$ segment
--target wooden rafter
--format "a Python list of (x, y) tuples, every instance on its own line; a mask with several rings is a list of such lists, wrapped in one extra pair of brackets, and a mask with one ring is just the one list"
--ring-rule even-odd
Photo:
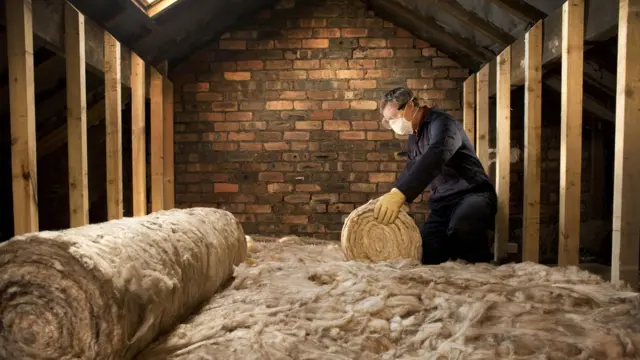
[(504, 46), (508, 46), (517, 39), (490, 22), (484, 19), (474, 12), (466, 9), (458, 2), (455, 0), (432, 0), (431, 2), (437, 7), (456, 18), (463, 26), (467, 26), (495, 41)]
[(493, 4), (515, 16), (524, 21), (529, 22), (535, 22), (544, 18), (547, 16), (544, 12), (532, 5), (523, 0), (490, 0)]

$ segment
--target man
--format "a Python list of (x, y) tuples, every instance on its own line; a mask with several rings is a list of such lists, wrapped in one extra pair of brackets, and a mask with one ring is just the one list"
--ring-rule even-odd
[(430, 215), (421, 229), (423, 248), (422, 264), (438, 264), (450, 260), (461, 259), (470, 262), (488, 262), (492, 259), (489, 242), (489, 231), (494, 230), (494, 221), (497, 210), (497, 198), (495, 190), (486, 173), (460, 123), (444, 111), (420, 105), (410, 89), (399, 86), (383, 96), (380, 108), (382, 115), (382, 126), (401, 135), (408, 135), (408, 162), (392, 190), (380, 198), (374, 210), (374, 219), (383, 224), (393, 223), (405, 201), (410, 203), (428, 187), (430, 191), (429, 203)]

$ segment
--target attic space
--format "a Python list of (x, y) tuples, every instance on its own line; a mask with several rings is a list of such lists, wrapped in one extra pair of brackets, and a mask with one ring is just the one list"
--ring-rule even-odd
[[(422, 104), (442, 109), (460, 121), (498, 192), (499, 208), (492, 242), (495, 255), (513, 261), (529, 260), (546, 264), (582, 264), (608, 276), (622, 261), (637, 269), (637, 229), (629, 230), (625, 222), (636, 221), (635, 206), (613, 200), (636, 196), (627, 178), (637, 172), (628, 157), (636, 128), (625, 119), (638, 95), (630, 93), (628, 106), (615, 93), (635, 71), (620, 71), (619, 46), (637, 47), (620, 41), (620, 1), (538, 0), (229, 0), (32, 0), (29, 14), (16, 7), (22, 0), (3, 1), (0, 33), (0, 112), (6, 117), (0, 126), (0, 185), (2, 214), (0, 241), (28, 231), (62, 229), (124, 217), (140, 216), (166, 208), (214, 207), (233, 213), (247, 234), (270, 236), (295, 235), (339, 242), (346, 217), (361, 205), (392, 190), (407, 162), (407, 137), (381, 127), (380, 101), (384, 93), (396, 87), (409, 87)], [(428, 190), (409, 206), (409, 214), (419, 228), (429, 216)], [(621, 260), (620, 243), (633, 250), (633, 255)], [(24, 19), (34, 35), (20, 33)], [(565, 50), (566, 41), (579, 52)], [(565, 30), (566, 21), (579, 30)]]

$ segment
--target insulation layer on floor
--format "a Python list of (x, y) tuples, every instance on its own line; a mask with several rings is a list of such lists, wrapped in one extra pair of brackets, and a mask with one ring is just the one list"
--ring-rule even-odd
[(423, 266), (411, 260), (376, 263), (346, 261), (337, 243), (288, 237), (280, 240), (253, 238), (249, 243), (249, 258), (236, 269), (233, 282), (229, 287), (213, 296), (203, 308), (168, 334), (159, 339), (138, 356), (139, 360), (244, 359), (522, 359), (640, 359), (640, 303), (638, 294), (605, 282), (599, 277), (574, 267), (554, 268), (532, 263), (509, 264), (498, 267), (486, 264), (474, 265), (452, 262), (436, 266)]

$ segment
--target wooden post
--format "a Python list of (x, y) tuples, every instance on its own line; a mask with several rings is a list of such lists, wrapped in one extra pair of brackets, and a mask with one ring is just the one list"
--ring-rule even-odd
[(108, 33), (104, 32), (105, 104), (106, 149), (107, 161), (107, 198), (108, 220), (117, 219), (123, 217), (123, 185), (122, 154), (122, 102), (121, 95), (122, 91), (121, 86), (121, 46), (119, 42)]
[(473, 147), (475, 144), (475, 74), (473, 74), (463, 82), (463, 127)]
[(164, 117), (163, 113), (165, 105), (163, 99), (164, 92), (163, 85), (163, 76), (151, 66), (150, 71), (151, 122), (151, 207), (153, 212), (164, 209), (164, 174), (163, 170), (164, 164), (164, 152), (163, 148), (164, 140), (163, 136), (164, 122)]
[(65, 43), (67, 103), (68, 142), (70, 227), (76, 227), (89, 224), (89, 206), (87, 156), (86, 71), (85, 48), (85, 33), (84, 16), (69, 3), (65, 1)]
[(5, 0), (6, 14), (7, 47), (8, 63), (9, 87), (10, 112), (13, 204), (14, 234), (19, 235), (26, 233), (38, 231), (39, 226), (38, 215), (37, 182), (36, 133), (33, 49), (33, 30), (31, 1), (23, 0)]
[(172, 82), (165, 78), (163, 80), (163, 93), (164, 109), (163, 113), (164, 117), (164, 174), (164, 209), (171, 209), (175, 207), (174, 168), (174, 91)]
[(489, 129), (489, 65), (485, 65), (476, 75), (476, 140), (475, 145), (476, 149), (476, 153), (486, 172), (489, 172), (489, 139), (488, 135)]
[(143, 216), (147, 214), (146, 162), (146, 153), (145, 100), (145, 62), (136, 54), (131, 51), (131, 76), (132, 96), (131, 100), (132, 114), (132, 142), (133, 208), (133, 216)]
[(615, 142), (615, 161), (614, 180), (612, 258), (611, 281), (624, 281), (635, 289), (638, 285), (640, 224), (640, 208), (638, 201), (640, 174), (640, 161), (638, 157), (640, 149), (640, 125), (638, 121), (640, 113), (640, 66), (638, 62), (640, 31), (640, 0), (620, 0), (618, 42), (618, 61)]
[(524, 175), (523, 202), (524, 206), (523, 213), (523, 244), (522, 257), (523, 261), (539, 262), (540, 203), (541, 175), (541, 116), (542, 106), (541, 101), (542, 79), (541, 63), (542, 57), (542, 43), (543, 35), (542, 31), (543, 21), (539, 22), (531, 28), (525, 36), (525, 95), (524, 102), (525, 106), (524, 123)]
[(561, 83), (561, 126), (560, 185), (559, 246), (558, 265), (579, 265), (579, 257), (581, 190), (582, 142), (583, 77), (584, 25), (584, 0), (567, 0), (564, 4), (562, 10), (562, 50)]
[(510, 117), (511, 105), (510, 96), (511, 92), (510, 79), (511, 57), (511, 48), (507, 47), (497, 56), (496, 83), (496, 132), (496, 188), (498, 200), (498, 209), (496, 219), (496, 226), (494, 248), (494, 256), (496, 261), (504, 259), (508, 256), (509, 222), (510, 173)]

